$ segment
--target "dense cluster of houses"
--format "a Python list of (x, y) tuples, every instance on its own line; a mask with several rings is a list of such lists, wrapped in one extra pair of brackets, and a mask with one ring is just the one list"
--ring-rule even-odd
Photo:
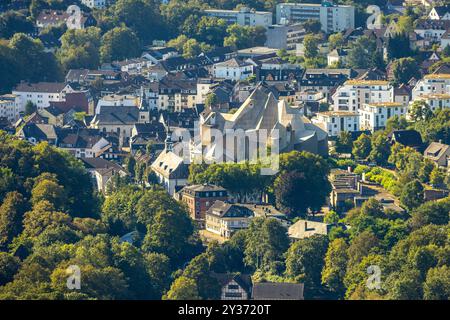
[[(0, 123), (3, 128), (32, 143), (46, 141), (82, 159), (102, 159), (119, 163), (130, 154), (134, 155), (152, 145), (151, 167), (160, 183), (174, 196), (187, 184), (188, 166), (186, 159), (196, 157), (195, 150), (210, 150), (205, 156), (215, 159), (219, 146), (209, 138), (211, 128), (222, 130), (232, 129), (258, 133), (267, 130), (270, 139), (274, 138), (274, 128), (279, 132), (279, 151), (304, 150), (327, 156), (329, 142), (345, 131), (356, 135), (385, 128), (388, 119), (394, 116), (408, 116), (408, 110), (415, 101), (425, 101), (433, 111), (450, 107), (450, 67), (445, 64), (430, 74), (428, 70), (429, 66), (441, 60), (439, 50), (425, 50), (435, 43), (445, 48), (450, 24), (450, 6), (433, 7), (427, 18), (419, 21), (410, 36), (411, 47), (421, 48), (426, 56), (421, 66), (422, 77), (399, 86), (392, 85), (392, 73), (388, 65), (387, 70), (339, 68), (304, 69), (278, 55), (279, 49), (288, 49), (300, 52), (305, 31), (301, 23), (309, 19), (321, 20), (323, 32), (342, 32), (345, 42), (351, 42), (362, 36), (372, 37), (385, 52), (388, 39), (396, 33), (395, 20), (386, 26), (370, 30), (354, 27), (354, 7), (323, 2), (322, 4), (279, 4), (276, 8), (276, 26), (266, 13), (243, 8), (239, 10), (205, 10), (208, 15), (225, 19), (230, 23), (249, 25), (261, 25), (267, 28), (267, 46), (235, 50), (230, 47), (221, 47), (189, 59), (183, 57), (176, 49), (163, 46), (151, 46), (145, 49), (139, 57), (104, 64), (97, 70), (71, 69), (61, 83), (19, 83), (10, 94), (0, 96)], [(441, 166), (448, 166), (449, 147), (436, 142), (420, 151)], [(200, 142), (189, 141), (190, 155), (182, 154), (177, 146), (181, 140), (173, 141), (170, 135), (177, 130), (184, 130), (193, 135), (198, 128)], [(36, 20), (40, 27), (61, 23), (67, 19), (67, 14), (45, 9)], [(211, 215), (209, 229), (218, 230), (212, 225), (232, 212), (242, 212), (223, 203), (218, 215)], [(328, 52), (328, 61), (330, 65), (346, 57), (345, 49)], [(397, 1), (390, 1), (386, 10), (401, 11), (406, 7)], [(103, 7), (107, 1), (84, 1), (89, 7)], [(219, 153), (221, 160), (236, 160), (225, 151)], [(327, 54), (327, 47), (325, 42), (319, 49)], [(93, 162), (90, 166), (99, 166), (99, 173), (103, 164)], [(203, 223), (206, 227), (208, 219), (202, 214)], [(89, 24), (90, 18), (86, 17), (82, 22)], [(109, 169), (119, 172), (112, 164)], [(428, 6), (426, 0), (419, 5)], [(227, 230), (218, 233), (229, 235)]]
[[(205, 10), (206, 15), (223, 19), (229, 23), (266, 27), (266, 46), (236, 50), (230, 47), (220, 47), (192, 58), (185, 58), (175, 49), (161, 44), (147, 47), (140, 56), (102, 65), (98, 70), (70, 69), (62, 83), (20, 83), (8, 94), (0, 96), (0, 128), (33, 144), (45, 141), (79, 158), (91, 175), (98, 190), (106, 194), (111, 178), (129, 176), (123, 160), (133, 155), (137, 162), (145, 162), (157, 180), (170, 195), (186, 205), (190, 216), (207, 239), (226, 241), (237, 231), (247, 228), (254, 217), (272, 217), (283, 225), (291, 239), (304, 239), (318, 234), (329, 235), (332, 225), (313, 218), (308, 220), (300, 219), (291, 225), (284, 214), (262, 200), (260, 194), (248, 199), (241, 199), (221, 186), (188, 183), (189, 164), (199, 156), (204, 160), (237, 161), (236, 155), (211, 138), (211, 131), (239, 130), (257, 135), (267, 131), (269, 141), (277, 140), (279, 152), (307, 151), (327, 157), (332, 142), (343, 132), (350, 132), (353, 137), (385, 128), (388, 120), (395, 116), (409, 116), (409, 110), (416, 101), (424, 101), (432, 111), (450, 107), (450, 66), (444, 64), (431, 74), (428, 67), (442, 60), (440, 52), (450, 44), (450, 6), (433, 7), (432, 0), (389, 0), (386, 10), (390, 12), (403, 12), (406, 5), (418, 5), (431, 8), (428, 17), (418, 21), (409, 36), (411, 48), (423, 50), (424, 59), (420, 66), (421, 76), (399, 86), (393, 85), (392, 64), (385, 71), (375, 68), (366, 69), (336, 68), (338, 64), (346, 62), (348, 51), (344, 49), (329, 50), (326, 42), (320, 44), (320, 53), (327, 55), (328, 68), (304, 68), (280, 56), (279, 49), (285, 49), (302, 56), (305, 49), (302, 42), (306, 33), (303, 23), (310, 19), (319, 20), (324, 33), (341, 32), (346, 45), (364, 35), (374, 39), (379, 49), (386, 53), (388, 39), (396, 34), (396, 22), (370, 30), (355, 27), (355, 8), (348, 5), (335, 5), (329, 0), (320, 4), (284, 3), (276, 5), (275, 24), (272, 13), (243, 8), (232, 10)], [(252, 283), (250, 276), (241, 274), (210, 274), (221, 284), (221, 299), (291, 299), (300, 300), (304, 298), (304, 285), (285, 283)], [(341, 213), (350, 205), (358, 207), (372, 196), (363, 177), (348, 170), (333, 169), (329, 178), (332, 185), (328, 206)], [(398, 142), (420, 152), (439, 167), (450, 168), (450, 146), (436, 141), (426, 146), (417, 130), (396, 130), (388, 134), (391, 144)], [(43, 10), (35, 21), (39, 29), (66, 23), (69, 16), (65, 11)], [(397, 200), (382, 194), (377, 198), (385, 209), (403, 213)], [(89, 8), (103, 9), (110, 4), (108, 0), (81, 0)], [(250, 157), (250, 141), (245, 140), (240, 149), (245, 160)], [(83, 15), (80, 28), (95, 24), (90, 15)], [(429, 190), (425, 190), (427, 198), (440, 197)], [(175, 139), (173, 133), (188, 133), (188, 139), (181, 135)]]
[[(94, 177), (99, 190), (105, 191), (108, 180), (115, 175), (127, 175), (121, 163), (130, 154), (138, 158), (145, 156), (156, 178), (170, 194), (187, 204), (190, 214), (200, 228), (227, 240), (237, 230), (247, 227), (253, 217), (261, 215), (275, 217), (284, 223), (283, 216), (273, 207), (238, 202), (220, 186), (188, 185), (189, 161), (199, 154), (214, 159), (220, 146), (209, 138), (211, 129), (225, 130), (230, 129), (259, 133), (266, 129), (270, 139), (278, 139), (280, 152), (303, 150), (327, 156), (329, 143), (345, 131), (356, 135), (385, 128), (388, 119), (394, 116), (408, 116), (408, 110), (415, 101), (425, 101), (433, 111), (450, 107), (450, 66), (443, 65), (433, 73), (428, 72), (429, 66), (441, 60), (439, 50), (425, 50), (435, 43), (444, 49), (449, 43), (450, 10), (448, 6), (433, 8), (427, 18), (420, 21), (410, 35), (410, 46), (424, 49), (425, 59), (421, 66), (422, 77), (394, 87), (390, 70), (337, 68), (331, 66), (347, 57), (344, 49), (328, 51), (325, 44), (320, 51), (328, 54), (329, 68), (305, 69), (280, 57), (277, 50), (284, 49), (302, 52), (302, 40), (305, 34), (302, 22), (311, 18), (321, 20), (324, 33), (341, 32), (346, 43), (364, 35), (375, 39), (378, 46), (386, 49), (387, 40), (396, 32), (395, 22), (381, 28), (369, 30), (354, 27), (354, 7), (325, 2), (321, 4), (287, 3), (279, 4), (276, 9), (276, 26), (266, 13), (243, 8), (239, 10), (206, 10), (207, 15), (222, 18), (229, 22), (247, 25), (261, 25), (267, 28), (267, 46), (235, 50), (230, 47), (221, 47), (189, 59), (183, 57), (176, 49), (163, 46), (148, 46), (139, 57), (102, 65), (98, 70), (70, 69), (62, 83), (20, 83), (8, 94), (0, 96), (0, 127), (34, 144), (45, 141), (80, 158)], [(364, 200), (364, 194), (355, 175), (345, 171), (332, 173), (333, 191), (330, 197), (330, 207), (338, 208), (350, 200), (356, 203)], [(413, 147), (440, 166), (449, 167), (450, 146), (437, 142), (424, 146), (418, 133), (405, 130), (391, 133), (391, 139)], [(328, 233), (329, 224), (300, 220), (288, 229), (293, 239)], [(41, 13), (37, 20), (40, 27), (66, 20), (67, 15), (49, 10)], [(172, 133), (181, 130), (195, 136), (195, 131), (200, 136), (198, 141), (172, 138)], [(405, 7), (397, 1), (389, 1), (388, 10), (401, 12)], [(82, 1), (90, 7), (104, 7), (107, 1)], [(221, 160), (237, 160), (225, 152), (219, 152)], [(180, 151), (180, 145), (188, 143), (189, 155)], [(246, 159), (248, 146), (244, 144), (242, 150)], [(385, 201), (386, 206), (395, 207), (391, 202)], [(90, 24), (87, 16), (82, 23)]]

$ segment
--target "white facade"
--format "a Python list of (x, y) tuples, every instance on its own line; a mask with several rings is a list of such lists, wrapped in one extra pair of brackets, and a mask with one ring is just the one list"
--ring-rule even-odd
[(18, 101), (18, 97), (14, 95), (10, 94), (0, 96), (0, 117), (4, 117), (8, 119), (9, 122), (14, 122), (18, 120), (19, 119), (21, 110)]
[(111, 94), (113, 95), (108, 95), (103, 97), (98, 101), (96, 110), (96, 114), (100, 113), (100, 108), (103, 106), (124, 106), (129, 107), (133, 106), (138, 107), (139, 99), (137, 96), (129, 95), (121, 95)]
[(320, 21), (324, 32), (331, 33), (343, 31), (355, 27), (355, 7), (351, 6), (343, 5), (317, 4), (298, 3), (283, 3), (276, 6), (276, 22), (280, 24), (291, 23), (302, 23), (311, 19)]
[(58, 102), (65, 101), (65, 93), (75, 92), (68, 84), (62, 89), (52, 90), (38, 89), (40, 88), (27, 90), (25, 89), (16, 89), (11, 92), (18, 97), (18, 106), (19, 112), (25, 112), (25, 107), (28, 101), (32, 102), (36, 106), (38, 110), (49, 107), (51, 102)]
[(111, 144), (106, 139), (102, 138), (89, 148), (81, 148), (68, 145), (64, 145), (60, 144), (59, 147), (60, 148), (70, 153), (77, 158), (93, 158), (97, 157), (101, 155), (101, 153), (110, 148), (111, 148)]
[(248, 292), (237, 282), (234, 279), (222, 287), (221, 292), (221, 300), (246, 300), (250, 299)]
[(355, 112), (343, 112), (345, 111), (338, 112), (330, 111), (328, 112), (321, 112), (317, 113), (316, 117), (312, 118), (312, 122), (320, 127), (330, 135), (328, 136), (335, 137), (339, 136), (342, 131), (350, 132), (359, 131), (359, 114)]
[(125, 72), (132, 75), (137, 75), (141, 74), (143, 70), (153, 65), (153, 61), (149, 60), (145, 58), (137, 58), (135, 59), (128, 59), (124, 61), (119, 62), (120, 67), (122, 72)]
[(212, 86), (217, 84), (215, 82), (207, 80), (202, 81), (200, 78), (197, 84), (197, 91), (195, 101), (198, 104), (204, 104)]
[(392, 102), (394, 98), (394, 88), (388, 81), (376, 80), (348, 80), (343, 85), (338, 88), (332, 98), (334, 103), (333, 105), (334, 111), (351, 111), (356, 112), (361, 108), (364, 103), (373, 103)]
[(167, 192), (172, 196), (175, 194), (177, 187), (181, 187), (186, 186), (188, 182), (187, 177), (187, 164), (184, 163), (184, 159), (178, 155), (171, 151), (167, 151), (167, 147), (151, 165), (152, 170), (156, 176), (158, 183), (162, 185)]
[(424, 95), (417, 98), (419, 100), (424, 100), (426, 104), (430, 106), (430, 109), (434, 112), (438, 110), (439, 109), (450, 108), (450, 94), (427, 94), (429, 95)]
[(412, 91), (412, 101), (416, 100), (420, 96), (432, 94), (445, 94), (450, 93), (450, 74), (429, 74), (431, 75), (426, 75), (423, 79), (419, 80), (415, 86)]
[[(233, 80), (238, 81), (246, 79), (253, 74), (253, 65), (249, 63), (230, 63), (231, 60), (215, 64), (214, 63), (213, 70), (213, 75), (215, 78)], [(231, 59), (234, 60), (236, 59)]]
[(272, 25), (272, 13), (263, 11), (256, 11), (245, 7), (238, 10), (231, 10), (211, 9), (205, 10), (206, 16), (214, 17), (225, 20), (228, 24), (238, 24), (242, 26), (260, 26), (267, 27)]
[(415, 27), (414, 32), (419, 36), (424, 39), (425, 42), (440, 42), (443, 36), (446, 32), (447, 31), (445, 26), (441, 26), (440, 23), (436, 23), (439, 24), (436, 26), (424, 24), (419, 24), (419, 25)]
[(401, 116), (405, 116), (407, 113), (407, 107), (400, 103), (392, 102), (386, 102), (382, 103), (377, 103), (363, 104), (362, 108), (359, 110), (360, 118), (360, 126), (361, 130), (369, 130), (374, 131), (380, 129), (384, 129), (386, 125), (388, 119), (396, 115), (400, 117)]
[(251, 221), (249, 217), (239, 217), (233, 218), (221, 217), (211, 214), (206, 213), (206, 220), (205, 229), (210, 232), (222, 237), (228, 240), (236, 230), (244, 229), (248, 228)]
[(107, 7), (108, 5), (108, 0), (81, 0), (82, 4), (90, 8), (102, 9)]

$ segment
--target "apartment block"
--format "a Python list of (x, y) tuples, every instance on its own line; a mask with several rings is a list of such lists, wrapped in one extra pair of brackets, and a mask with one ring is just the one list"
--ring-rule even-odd
[(0, 97), (0, 118), (5, 118), (10, 122), (14, 122), (19, 119), (21, 109), (20, 111), (17, 96), (12, 94), (6, 94), (1, 96)]
[(319, 20), (322, 26), (322, 30), (327, 33), (331, 33), (343, 31), (355, 27), (355, 7), (346, 5), (335, 5), (330, 2), (324, 2), (321, 4), (297, 3), (282, 3), (277, 5), (276, 10), (276, 21), (278, 24), (297, 23), (302, 23), (308, 20)]
[(438, 110), (439, 109), (450, 108), (450, 94), (441, 94), (435, 93), (437, 94), (431, 94), (423, 95), (419, 97), (417, 97), (417, 100), (423, 100), (430, 108), (433, 112)]
[(245, 7), (242, 8), (238, 10), (236, 10), (209, 9), (205, 10), (206, 16), (214, 17), (225, 20), (228, 24), (238, 24), (244, 26), (260, 26), (267, 27), (272, 25), (272, 12), (258, 11)]
[(73, 89), (68, 84), (62, 83), (42, 82), (36, 83), (30, 83), (22, 82), (13, 89), (12, 94), (18, 97), (19, 108), (19, 112), (24, 112), (26, 104), (30, 101), (32, 103), (36, 106), (38, 110), (50, 106), (50, 102), (56, 102), (65, 100), (65, 94), (68, 93), (73, 92)]
[(334, 103), (333, 106), (334, 111), (350, 111), (357, 112), (361, 108), (363, 104), (377, 103), (392, 102), (394, 98), (394, 88), (388, 81), (380, 80), (348, 80), (343, 85), (338, 88), (332, 98)]
[(431, 94), (450, 94), (450, 74), (430, 74), (425, 76), (420, 80), (416, 84), (412, 91), (412, 101), (416, 100), (418, 97)]
[(271, 48), (283, 49), (290, 50), (296, 50), (296, 44), (301, 43), (306, 34), (305, 30), (301, 24), (294, 24), (292, 25), (272, 25), (267, 28), (266, 37), (266, 41), (265, 46)]
[(317, 113), (315, 118), (312, 118), (312, 123), (320, 127), (327, 132), (330, 137), (335, 137), (339, 136), (342, 131), (352, 132), (355, 131), (359, 131), (359, 113), (355, 112), (335, 111), (329, 111), (325, 112), (321, 112)]
[(360, 126), (361, 130), (369, 130), (374, 131), (385, 128), (388, 119), (396, 115), (399, 116), (405, 116), (407, 112), (407, 107), (400, 103), (394, 102), (384, 102), (380, 103), (375, 103), (363, 104), (362, 108), (359, 111)]

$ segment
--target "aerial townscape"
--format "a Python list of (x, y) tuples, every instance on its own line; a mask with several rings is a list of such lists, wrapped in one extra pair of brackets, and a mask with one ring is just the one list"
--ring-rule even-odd
[(450, 292), (450, 0), (296, 0), (0, 0), (0, 300), (449, 300)]

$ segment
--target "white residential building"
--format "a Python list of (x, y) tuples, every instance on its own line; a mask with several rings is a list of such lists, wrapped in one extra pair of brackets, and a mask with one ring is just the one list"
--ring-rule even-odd
[(65, 94), (68, 93), (74, 92), (74, 91), (69, 84), (62, 83), (42, 82), (30, 84), (31, 83), (22, 82), (13, 89), (12, 94), (18, 96), (18, 112), (25, 112), (25, 106), (28, 101), (32, 102), (37, 108), (39, 110), (50, 106), (50, 102), (60, 102), (65, 100)]
[(358, 112), (364, 103), (373, 103), (392, 102), (394, 98), (394, 88), (388, 81), (380, 80), (348, 80), (343, 85), (338, 88), (332, 98), (334, 103), (333, 107), (335, 111), (349, 111)]
[(392, 102), (384, 102), (380, 103), (374, 103), (364, 104), (359, 110), (360, 118), (360, 126), (361, 130), (369, 130), (373, 131), (385, 128), (388, 119), (396, 115), (399, 116), (405, 116), (407, 113), (407, 108), (402, 103)]
[(70, 153), (77, 158), (94, 158), (98, 157), (105, 151), (113, 147), (112, 146), (111, 143), (104, 138), (99, 136), (85, 137), (75, 134), (71, 134), (58, 141), (58, 147)]
[(167, 148), (162, 151), (154, 162), (152, 163), (151, 168), (155, 174), (159, 183), (165, 188), (168, 193), (172, 196), (182, 187), (187, 185), (189, 172), (189, 165), (185, 162), (183, 158), (173, 152), (170, 148), (168, 150)]
[(324, 2), (321, 4), (297, 3), (282, 3), (277, 5), (276, 10), (276, 21), (278, 24), (295, 23), (302, 23), (311, 19), (320, 21), (324, 32), (331, 33), (343, 31), (355, 27), (355, 7), (346, 5), (334, 5), (328, 2)]
[(438, 110), (439, 109), (446, 108), (450, 108), (450, 94), (445, 93), (441, 94), (435, 93), (437, 94), (431, 94), (423, 95), (419, 97), (417, 97), (417, 100), (421, 100), (425, 101), (426, 104), (430, 106), (431, 110), (434, 112)]
[(142, 73), (143, 70), (149, 67), (154, 63), (150, 60), (145, 57), (140, 58), (128, 59), (121, 61), (113, 63), (116, 64), (120, 69), (123, 72), (134, 75), (138, 75)]
[(232, 58), (232, 59), (222, 62), (213, 65), (213, 74), (215, 78), (225, 79), (238, 81), (246, 79), (253, 74), (253, 70), (254, 66), (252, 63), (243, 61), (237, 58)]
[(439, 43), (446, 32), (450, 26), (450, 20), (438, 20), (420, 19), (415, 23), (414, 32), (423, 39), (424, 45), (430, 45), (433, 43), (437, 42)]
[(412, 101), (416, 100), (420, 96), (432, 94), (445, 94), (450, 93), (450, 74), (430, 74), (425, 76), (420, 80), (416, 84), (412, 91)]
[(327, 54), (327, 58), (328, 66), (331, 66), (335, 64), (340, 63), (345, 64), (347, 61), (347, 57), (348, 55), (347, 50), (341, 49), (336, 49)]
[(218, 85), (217, 84), (217, 82), (211, 79), (207, 78), (202, 78), (204, 79), (198, 79), (197, 84), (197, 93), (195, 98), (195, 102), (198, 104), (204, 104), (207, 97), (210, 92), (212, 86)]
[(206, 211), (206, 222), (205, 229), (209, 232), (217, 235), (228, 240), (236, 231), (248, 228), (250, 222), (254, 215), (251, 209), (244, 206), (229, 203), (219, 200), (218, 200)]
[(82, 4), (90, 8), (101, 9), (106, 8), (109, 4), (110, 0), (81, 0)]
[(0, 118), (5, 117), (3, 118), (7, 118), (9, 122), (14, 122), (18, 120), (20, 116), (20, 110), (18, 102), (18, 97), (15, 95), (9, 94), (4, 95), (0, 96)]
[(103, 97), (98, 101), (96, 109), (96, 114), (100, 113), (100, 108), (103, 106), (115, 106), (134, 107), (138, 107), (139, 103), (139, 99), (138, 96), (132, 95), (122, 95), (112, 94)]
[(335, 111), (329, 111), (325, 112), (321, 112), (317, 113), (315, 118), (312, 118), (312, 123), (318, 126), (328, 133), (329, 136), (334, 137), (339, 136), (342, 131), (346, 131), (350, 132), (359, 131), (359, 113), (355, 112)]
[(207, 16), (214, 17), (225, 20), (228, 24), (238, 24), (244, 26), (260, 26), (267, 27), (272, 25), (272, 13), (264, 11), (256, 11), (246, 7), (244, 7), (239, 10), (206, 9), (205, 12)]

